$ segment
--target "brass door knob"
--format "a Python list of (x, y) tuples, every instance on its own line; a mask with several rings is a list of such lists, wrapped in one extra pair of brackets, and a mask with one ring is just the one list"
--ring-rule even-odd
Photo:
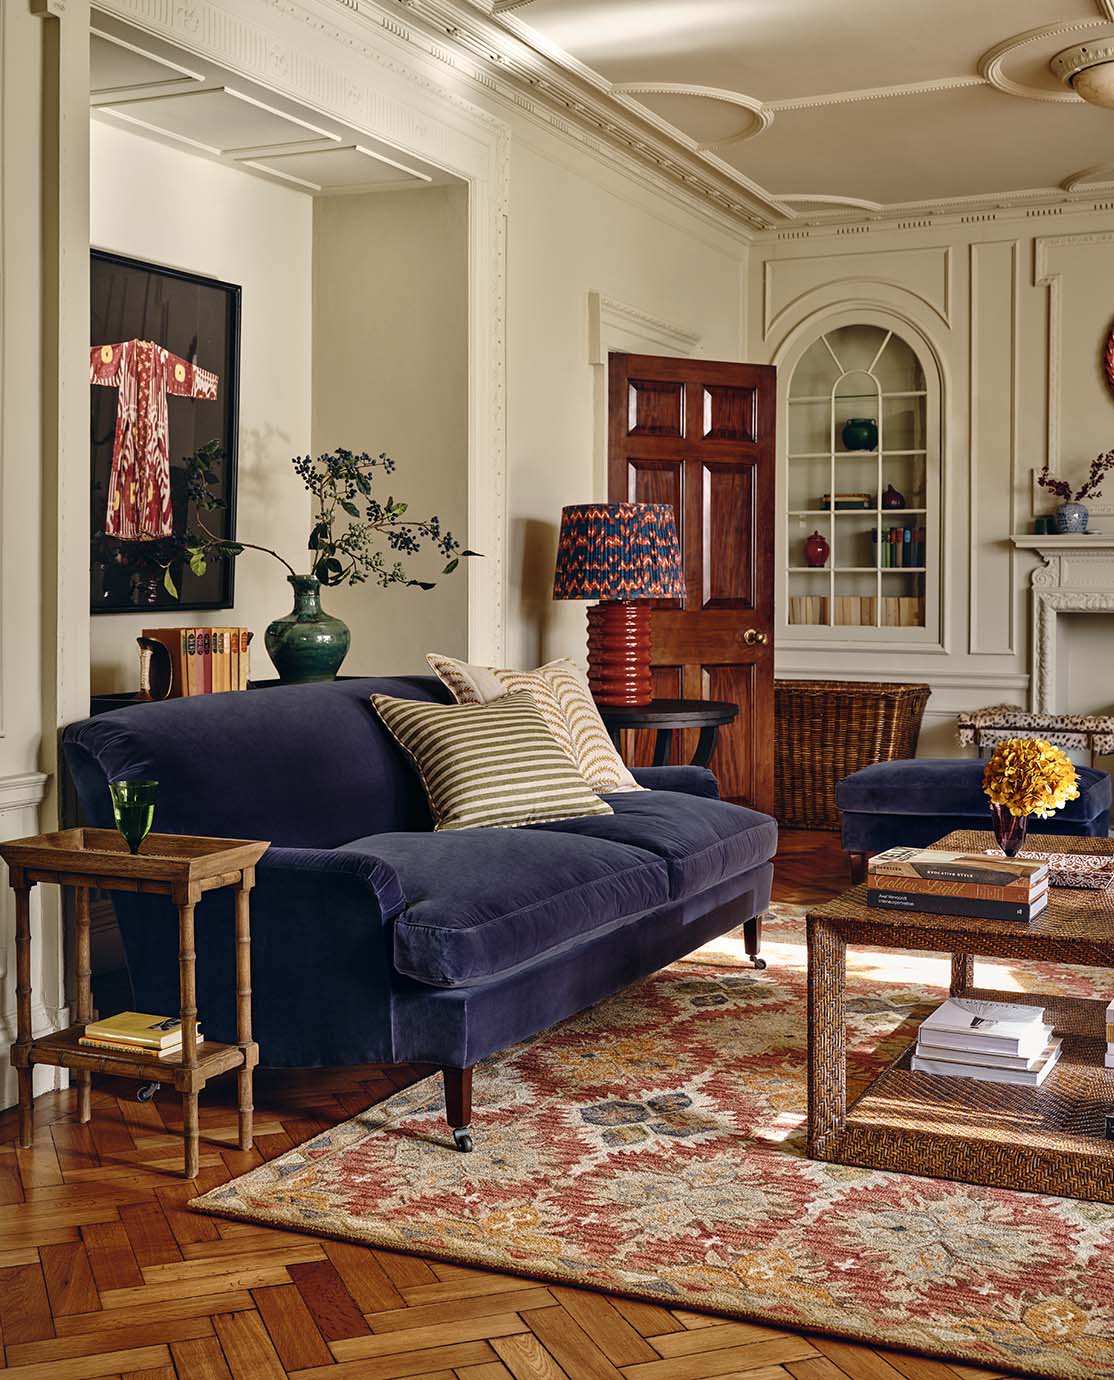
[(761, 645), (767, 645), (769, 642), (769, 637), (767, 633), (754, 628), (747, 628), (742, 636), (743, 643), (748, 646)]

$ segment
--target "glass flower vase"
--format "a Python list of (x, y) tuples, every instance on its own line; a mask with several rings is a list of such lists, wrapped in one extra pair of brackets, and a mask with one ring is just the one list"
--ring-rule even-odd
[(1014, 857), (1023, 846), (1026, 838), (1029, 816), (1014, 816), (1006, 806), (991, 803), (990, 808), (995, 836), (1002, 851), (1008, 857)]

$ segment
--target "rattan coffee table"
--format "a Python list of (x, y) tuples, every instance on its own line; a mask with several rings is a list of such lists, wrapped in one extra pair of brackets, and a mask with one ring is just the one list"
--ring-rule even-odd
[[(862, 884), (808, 913), (808, 1155), (819, 1160), (1104, 1202), (1114, 1202), (1114, 1142), (1105, 1139), (1105, 1117), (1114, 1113), (1114, 1071), (1104, 1068), (1106, 1003), (1114, 996), (1114, 971), (1107, 994), (1098, 1000), (974, 988), (973, 967), (976, 956), (1025, 962), (1050, 961), (1114, 969), (1114, 893), (1053, 888), (1048, 908), (1030, 924), (871, 909)], [(845, 961), (847, 944), (951, 953), (951, 994), (1045, 1006), (1048, 1019), (1064, 1037), (1061, 1060), (1041, 1089), (1033, 1089), (911, 1072), (911, 1046), (848, 1105), (846, 1080)], [(1114, 853), (1114, 839), (1038, 835), (1030, 843), (1042, 852)], [(962, 831), (949, 834), (933, 847), (977, 851), (995, 846), (992, 834)]]

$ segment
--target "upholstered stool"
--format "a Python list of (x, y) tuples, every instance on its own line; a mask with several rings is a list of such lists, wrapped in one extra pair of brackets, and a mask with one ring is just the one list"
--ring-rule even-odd
[[(853, 881), (863, 880), (869, 855), (900, 845), (924, 847), (956, 829), (991, 829), (989, 807), (981, 786), (985, 760), (917, 758), (876, 763), (847, 776), (836, 787), (836, 801), (841, 813), (841, 840), (848, 857)], [(1109, 831), (1111, 783), (1108, 773), (1092, 768), (1078, 767), (1079, 797), (1049, 819), (1030, 819), (1029, 832), (1104, 837)]]

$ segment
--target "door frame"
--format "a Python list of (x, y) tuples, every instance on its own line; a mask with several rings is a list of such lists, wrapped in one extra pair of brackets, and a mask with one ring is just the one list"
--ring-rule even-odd
[(592, 290), (588, 294), (588, 326), (589, 360), (594, 372), (594, 409), (592, 499), (598, 502), (606, 502), (608, 495), (608, 412), (609, 358), (612, 353), (659, 355), (678, 358), (699, 358), (703, 356), (702, 335)]

